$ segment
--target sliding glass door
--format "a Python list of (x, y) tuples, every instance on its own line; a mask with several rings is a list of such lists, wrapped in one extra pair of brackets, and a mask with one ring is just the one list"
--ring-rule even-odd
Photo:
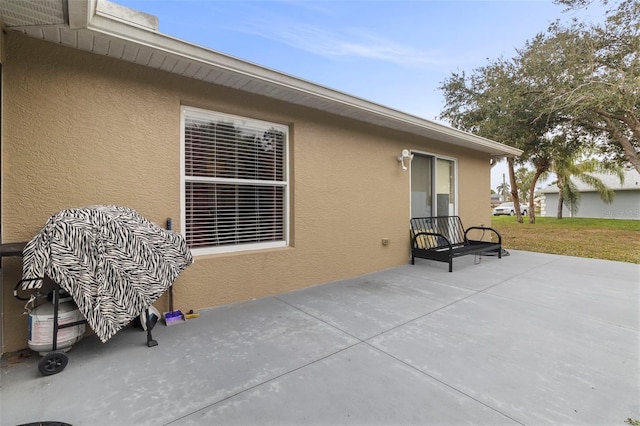
[(411, 164), (411, 217), (445, 216), (456, 215), (456, 165), (454, 160), (427, 155), (415, 154)]

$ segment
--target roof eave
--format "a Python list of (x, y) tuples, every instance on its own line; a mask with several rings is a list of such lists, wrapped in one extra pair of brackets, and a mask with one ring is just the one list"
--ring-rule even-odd
[(163, 34), (157, 31), (157, 18), (105, 0), (68, 1), (68, 29), (78, 31), (88, 31), (96, 35), (125, 42), (131, 45), (140, 46), (195, 64), (208, 67), (259, 83), (246, 88), (233, 88), (263, 95), (353, 119), (403, 131), (490, 154), (493, 157), (511, 157), (520, 155), (522, 151), (518, 149), (409, 114), (307, 81)]

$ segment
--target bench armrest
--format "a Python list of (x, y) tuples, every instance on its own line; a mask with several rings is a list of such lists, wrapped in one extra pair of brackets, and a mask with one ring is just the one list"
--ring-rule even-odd
[(468, 240), (467, 235), (468, 232), (472, 230), (476, 230), (489, 231), (495, 234), (498, 238), (498, 243), (501, 244), (502, 242), (502, 238), (499, 232), (493, 228), (489, 227), (479, 226), (474, 226), (466, 229), (464, 233), (465, 240)]
[[(438, 233), (433, 232), (419, 231), (413, 235), (412, 240), (412, 248), (419, 248), (428, 249), (440, 247), (448, 247), (451, 249), (452, 245), (449, 239), (445, 235)], [(419, 247), (417, 243), (417, 238), (422, 235), (429, 236), (436, 238), (436, 242), (439, 241), (437, 238), (442, 238), (446, 244), (437, 244), (433, 245), (429, 244), (429, 247)], [(430, 239), (426, 239), (426, 241), (430, 241)]]

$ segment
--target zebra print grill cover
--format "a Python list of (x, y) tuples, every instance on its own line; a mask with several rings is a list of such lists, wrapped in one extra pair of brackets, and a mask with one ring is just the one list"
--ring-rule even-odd
[[(105, 342), (151, 305), (169, 288), (180, 273), (194, 261), (182, 235), (159, 227), (129, 208), (113, 206), (92, 206), (86, 208), (63, 210), (51, 217), (40, 232), (23, 249), (23, 280), (49, 277), (72, 296), (80, 311), (100, 339)], [(22, 286), (24, 290), (42, 287), (42, 279), (33, 281), (25, 281)]]

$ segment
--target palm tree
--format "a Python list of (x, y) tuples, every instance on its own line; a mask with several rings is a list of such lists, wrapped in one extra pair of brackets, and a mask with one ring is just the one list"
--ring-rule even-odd
[(500, 194), (502, 201), (507, 201), (510, 190), (510, 186), (508, 183), (504, 182), (502, 184), (498, 185), (496, 189), (498, 194)]
[(564, 202), (568, 205), (572, 216), (578, 212), (580, 200), (580, 193), (571, 177), (576, 178), (597, 191), (604, 203), (610, 204), (613, 200), (615, 196), (615, 192), (604, 184), (595, 174), (611, 174), (616, 175), (622, 184), (624, 181), (624, 169), (619, 165), (592, 159), (576, 163), (575, 156), (570, 155), (565, 157), (555, 159), (552, 165), (552, 171), (556, 173), (559, 193), (557, 212), (557, 218), (561, 220)]
[[(516, 172), (516, 179), (518, 184), (518, 188), (519, 196), (523, 204), (524, 203), (528, 203), (531, 195), (529, 191), (532, 182), (536, 172), (525, 167), (520, 167)], [(543, 174), (541, 177), (542, 178), (546, 177)]]

